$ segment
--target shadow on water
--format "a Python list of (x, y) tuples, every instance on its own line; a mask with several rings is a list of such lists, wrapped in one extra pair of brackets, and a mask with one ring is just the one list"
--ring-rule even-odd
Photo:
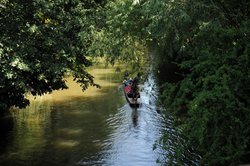
[(0, 117), (0, 129), (1, 137), (0, 137), (1, 139), (3, 135), (4, 136), (13, 130), (14, 125), (13, 118), (9, 113), (5, 113), (7, 114), (3, 115), (3, 117)]
[(14, 131), (14, 120), (12, 116), (8, 113), (7, 113), (2, 117), (0, 119), (0, 161), (1, 161), (7, 157), (11, 156), (9, 155), (13, 155), (16, 153), (10, 153), (12, 154), (8, 155), (5, 154), (9, 147), (13, 142), (13, 138), (14, 139), (12, 134)]

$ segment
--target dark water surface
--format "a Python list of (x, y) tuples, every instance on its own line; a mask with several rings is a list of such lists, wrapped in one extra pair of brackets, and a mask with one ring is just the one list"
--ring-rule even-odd
[(154, 81), (151, 77), (143, 86), (142, 97), (143, 104), (137, 109), (132, 108), (128, 105), (118, 84), (114, 82), (110, 76), (111, 71), (107, 69), (95, 69), (96, 77), (103, 88), (99, 90), (91, 87), (87, 92), (82, 93), (79, 87), (69, 80), (70, 89), (58, 92), (33, 99), (30, 106), (24, 110), (14, 110), (10, 116), (0, 119), (2, 128), (0, 139), (0, 166), (54, 166), (93, 165), (122, 166), (151, 166), (158, 165), (156, 162), (162, 152), (159, 148), (153, 151), (153, 145), (159, 138), (163, 129), (162, 116), (157, 113), (155, 106), (155, 94), (153, 87)]

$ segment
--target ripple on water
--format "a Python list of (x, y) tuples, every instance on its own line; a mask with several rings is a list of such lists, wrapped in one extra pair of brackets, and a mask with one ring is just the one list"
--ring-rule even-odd
[(55, 144), (56, 146), (56, 147), (64, 149), (69, 149), (75, 147), (80, 144), (80, 142), (75, 140), (56, 140)]

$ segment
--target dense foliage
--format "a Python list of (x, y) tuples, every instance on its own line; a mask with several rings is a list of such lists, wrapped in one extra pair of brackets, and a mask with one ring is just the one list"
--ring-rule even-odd
[(98, 27), (101, 22), (101, 16), (98, 11), (106, 3), (103, 1), (59, 0), (55, 1), (41, 0), (1, 0), (0, 3), (0, 82), (0, 113), (12, 106), (24, 107), (30, 102), (25, 98), (25, 94), (29, 92), (33, 95), (41, 95), (54, 90), (67, 88), (64, 78), (65, 74), (72, 74), (78, 83), (79, 82), (84, 90), (90, 85), (96, 85), (93, 81), (93, 77), (86, 71), (86, 67), (92, 63), (86, 57), (88, 48), (91, 44), (93, 40), (93, 31)]
[[(249, 37), (250, 33), (250, 1), (200, 0), (189, 1), (181, 0), (145, 0), (133, 1), (127, 0), (121, 1), (116, 1), (110, 3), (114, 9), (108, 12), (117, 14), (112, 16), (112, 31), (121, 42), (117, 42), (117, 45), (131, 41), (126, 39), (133, 38), (130, 44), (134, 45), (138, 42), (143, 41), (141, 45), (155, 45), (161, 51), (158, 56), (154, 55), (153, 59), (157, 62), (158, 72), (162, 77), (165, 73), (169, 73), (169, 67), (171, 65), (172, 75), (178, 75), (174, 81), (168, 76), (162, 81), (163, 87), (162, 96), (167, 109), (179, 117), (177, 123), (178, 127), (182, 130), (189, 140), (188, 144), (194, 147), (203, 158), (198, 162), (201, 165), (205, 164), (212, 165), (235, 165), (239, 163), (244, 159), (243, 157), (250, 149), (249, 139), (250, 133), (250, 91), (249, 87), (250, 83), (249, 57), (250, 47)], [(183, 156), (172, 154), (172, 157), (180, 158)], [(182, 164), (180, 159), (176, 159), (174, 162), (178, 161)]]
[[(116, 62), (121, 62), (127, 66), (133, 65), (127, 69), (133, 72), (137, 72), (144, 69), (144, 65), (148, 59), (145, 52), (145, 48), (146, 42), (143, 40), (141, 40), (137, 33), (141, 33), (141, 32), (138, 26), (134, 26), (135, 21), (133, 20), (138, 20), (139, 18), (138, 12), (135, 12), (133, 7), (133, 1), (109, 1), (102, 12), (105, 17), (105, 24), (102, 28), (95, 31), (94, 42), (89, 49), (88, 53), (92, 55), (104, 57), (109, 63), (113, 64)], [(134, 29), (137, 28), (137, 30)]]
[[(250, 149), (250, 68), (249, 60), (250, 44), (250, 2), (245, 0), (233, 0), (229, 1), (219, 0), (119, 0), (106, 1), (64, 0), (51, 1), (41, 0), (0, 0), (0, 7), (0, 94), (0, 111), (6, 110), (11, 106), (25, 107), (28, 103), (25, 94), (29, 92), (34, 95), (41, 95), (56, 89), (66, 88), (64, 77), (66, 73), (71, 73), (84, 89), (89, 85), (95, 85), (92, 77), (85, 69), (91, 64), (86, 55), (106, 56), (111, 63), (118, 59), (120, 60), (140, 62), (146, 46), (159, 49), (159, 54), (151, 55), (155, 63), (162, 87), (162, 97), (166, 108), (178, 117), (177, 126), (188, 139), (185, 146), (191, 146), (203, 157), (197, 162), (201, 165), (238, 165)], [(168, 154), (174, 160), (168, 160), (166, 164), (177, 164), (182, 165), (182, 153), (186, 148), (179, 148), (177, 153)], [(163, 136), (163, 146), (167, 147), (168, 135)]]
[[(183, 17), (179, 21), (175, 16), (176, 22), (170, 26), (174, 29), (172, 33), (171, 46), (167, 48), (173, 51), (169, 56), (173, 62), (177, 63), (180, 68), (184, 70), (183, 75), (183, 79), (173, 84), (165, 84), (163, 96), (167, 107), (175, 112), (177, 116), (181, 116), (185, 119), (181, 121), (184, 132), (190, 140), (190, 144), (196, 147), (203, 157), (200, 163), (207, 163), (210, 165), (233, 165), (237, 164), (242, 160), (242, 156), (248, 151), (249, 145), (249, 136), (250, 132), (249, 128), (250, 112), (249, 108), (250, 100), (250, 92), (249, 85), (250, 81), (249, 58), (249, 37), (250, 23), (248, 18), (249, 14), (247, 10), (250, 4), (249, 2), (225, 2), (215, 1), (201, 2), (196, 3), (192, 2), (185, 3), (179, 7), (175, 12), (183, 13)], [(165, 38), (168, 40), (170, 35)]]

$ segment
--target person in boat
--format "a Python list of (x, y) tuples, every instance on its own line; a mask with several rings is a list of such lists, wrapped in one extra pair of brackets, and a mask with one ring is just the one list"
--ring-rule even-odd
[(131, 77), (130, 79), (126, 80), (123, 81), (124, 85), (126, 86), (130, 85), (131, 86), (133, 81)]
[(140, 75), (139, 72), (136, 77), (132, 80), (131, 90), (132, 92), (131, 91), (133, 99), (136, 101), (137, 101), (137, 99), (139, 96), (139, 87), (138, 87)]
[(123, 82), (125, 86), (127, 86), (132, 83), (132, 79), (130, 79), (132, 78), (128, 79), (129, 74), (127, 70), (126, 69), (124, 76)]
[(128, 78), (129, 74), (127, 70), (126, 69), (124, 76), (124, 80), (128, 80)]

